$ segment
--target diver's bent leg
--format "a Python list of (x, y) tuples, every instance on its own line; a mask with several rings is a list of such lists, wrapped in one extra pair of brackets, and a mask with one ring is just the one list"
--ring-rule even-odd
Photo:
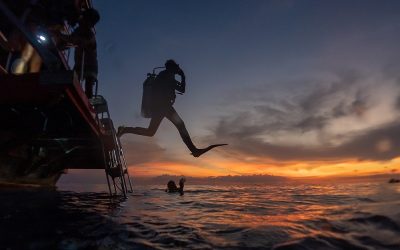
[(156, 116), (158, 117), (153, 117), (151, 120), (148, 128), (136, 127), (125, 127), (123, 130), (123, 134), (128, 133), (136, 134), (138, 135), (147, 136), (151, 137), (154, 136), (161, 122), (164, 117), (162, 116)]
[(187, 130), (183, 121), (180, 117), (176, 111), (173, 107), (170, 108), (172, 109), (167, 112), (166, 117), (168, 119), (175, 125), (178, 130), (181, 137), (183, 141), (191, 152), (193, 152), (197, 150), (197, 148), (193, 143)]

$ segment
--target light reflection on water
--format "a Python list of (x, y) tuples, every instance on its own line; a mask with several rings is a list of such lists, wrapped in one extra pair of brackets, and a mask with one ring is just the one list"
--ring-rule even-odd
[[(262, 248), (295, 249), (400, 249), (400, 185), (381, 183), (326, 185), (298, 185), (224, 186), (190, 185), (189, 182), (184, 196), (164, 193), (164, 186), (134, 186), (134, 193), (125, 201), (111, 203), (104, 192), (30, 191), (1, 191), (2, 200), (8, 200), (2, 208), (1, 229), (0, 234), (8, 237), (0, 239), (1, 246), (7, 246), (13, 249), (24, 248), (41, 249), (45, 248), (74, 249), (141, 249), (145, 248), (152, 249), (178, 248), (187, 249), (258, 249)], [(61, 189), (79, 189), (79, 187), (65, 186)], [(95, 190), (107, 190), (102, 186), (97, 186)], [(18, 238), (25, 238), (24, 244)]]

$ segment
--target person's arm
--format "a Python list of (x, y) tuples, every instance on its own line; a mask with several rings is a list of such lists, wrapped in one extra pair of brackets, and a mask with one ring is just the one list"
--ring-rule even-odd
[(94, 37), (90, 34), (82, 34), (82, 32), (77, 32), (75, 29), (75, 31), (68, 35), (59, 33), (58, 36), (62, 43), (67, 44), (68, 47), (72, 47), (75, 46), (80, 47), (84, 47), (93, 42)]
[(68, 35), (66, 34), (58, 33), (57, 36), (60, 41), (60, 44), (62, 44), (67, 47), (76, 46), (77, 40), (76, 34), (75, 36), (74, 33)]
[(186, 85), (185, 75), (183, 71), (181, 69), (178, 73), (181, 77), (181, 82), (177, 82), (175, 89), (181, 93), (185, 93), (185, 89)]

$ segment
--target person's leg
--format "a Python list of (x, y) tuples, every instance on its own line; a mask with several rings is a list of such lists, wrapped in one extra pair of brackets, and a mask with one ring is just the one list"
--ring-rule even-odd
[(93, 74), (95, 73), (89, 72), (85, 72), (85, 93), (88, 99), (92, 98), (93, 96), (93, 88), (95, 85), (97, 80), (97, 76)]
[(154, 135), (158, 129), (159, 126), (161, 122), (164, 117), (163, 115), (158, 115), (152, 117), (148, 128), (138, 127), (120, 127), (118, 132), (118, 136), (121, 136), (122, 134), (129, 133), (145, 136), (154, 136)]
[(182, 139), (191, 152), (194, 157), (198, 157), (216, 147), (224, 146), (228, 144), (214, 144), (209, 146), (205, 148), (197, 148), (193, 143), (187, 130), (183, 121), (179, 116), (173, 107), (172, 106), (168, 112), (167, 111), (166, 118), (168, 119), (176, 126)]
[(88, 99), (89, 99), (93, 97), (93, 87), (95, 83), (92, 78), (86, 78), (85, 83), (85, 93)]
[(172, 106), (168, 112), (167, 111), (166, 118), (168, 119), (175, 125), (178, 130), (181, 137), (183, 141), (192, 153), (198, 150), (194, 144), (193, 143), (187, 130), (183, 121), (180, 117), (176, 111)]

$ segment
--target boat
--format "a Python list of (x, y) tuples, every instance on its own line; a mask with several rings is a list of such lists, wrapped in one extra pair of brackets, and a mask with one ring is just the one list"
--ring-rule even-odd
[[(83, 89), (83, 78), (78, 76), (71, 65), (71, 49), (61, 50), (57, 48), (55, 39), (51, 36), (51, 29), (56, 28), (69, 35), (73, 29), (74, 21), (81, 11), (93, 7), (92, 1), (74, 0), (36, 1), (22, 0), (2, 0), (0, 4), (0, 163), (0, 183), (17, 185), (55, 186), (61, 175), (69, 169), (104, 169), (110, 195), (121, 195), (126, 196), (128, 191), (132, 192), (132, 185), (128, 171), (121, 142), (117, 136), (106, 99), (95, 91), (93, 98), (87, 99)], [(40, 67), (34, 64), (35, 56), (40, 59)], [(53, 24), (50, 18), (58, 18), (57, 25)], [(27, 56), (27, 47), (31, 54)], [(56, 10), (54, 13), (48, 10)]]

